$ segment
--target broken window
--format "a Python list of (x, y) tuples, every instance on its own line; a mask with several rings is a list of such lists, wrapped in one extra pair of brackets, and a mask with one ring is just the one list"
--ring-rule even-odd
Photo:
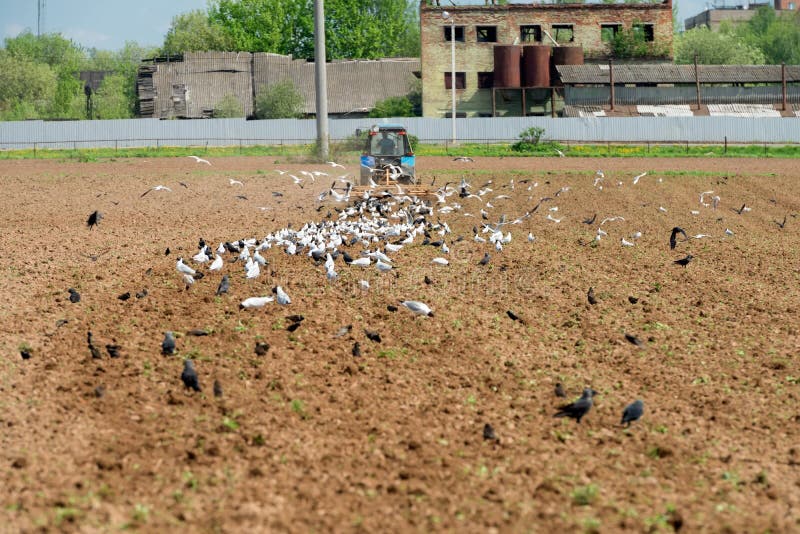
[(494, 26), (477, 26), (476, 29), (477, 38), (477, 42), (497, 42), (497, 28)]
[(525, 43), (536, 42), (542, 42), (542, 31), (540, 25), (524, 25), (520, 27), (520, 34), (521, 42)]
[(478, 88), (489, 88), (493, 87), (494, 83), (494, 72), (478, 72)]
[[(464, 42), (464, 26), (455, 26), (455, 41)], [(444, 30), (444, 40), (448, 42), (451, 41), (451, 26), (443, 26)]]
[(553, 37), (558, 43), (569, 42), (574, 41), (574, 28), (572, 24), (553, 24), (552, 27), (553, 33)]
[(609, 24), (601, 24), (601, 41), (606, 42), (612, 42), (617, 33), (621, 30), (621, 24), (615, 23), (611, 23)]
[[(465, 81), (465, 72), (456, 72), (456, 84), (455, 88), (458, 90), (461, 89), (465, 89), (466, 84)], [(452, 89), (451, 81), (452, 77), (452, 72), (446, 72), (444, 76), (445, 84), (445, 89)]]
[(634, 23), (632, 28), (635, 35), (643, 37), (644, 41), (650, 42), (654, 41), (654, 25), (645, 23)]

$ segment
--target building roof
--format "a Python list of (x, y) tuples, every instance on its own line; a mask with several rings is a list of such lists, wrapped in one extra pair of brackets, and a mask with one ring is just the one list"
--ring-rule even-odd
[[(695, 65), (650, 64), (652, 65), (613, 65), (614, 84), (654, 83), (659, 84), (684, 84), (695, 83)], [(781, 83), (781, 65), (698, 65), (699, 81), (702, 83)], [(609, 64), (586, 64), (584, 65), (561, 65), (556, 67), (562, 82), (567, 85), (580, 84), (609, 84)], [(800, 82), (800, 65), (786, 65), (786, 82)]]
[[(286, 79), (290, 79), (303, 97), (302, 113), (312, 114), (316, 112), (314, 63), (278, 54), (238, 52), (205, 52), (201, 53), (187, 53), (178, 61), (157, 61), (140, 67), (138, 84), (141, 115), (161, 118), (181, 116), (195, 118), (211, 116), (214, 108), (225, 95), (234, 95), (242, 104), (246, 115), (252, 115), (254, 110), (254, 97), (263, 86), (269, 86)], [(378, 60), (341, 60), (327, 63), (328, 112), (332, 114), (363, 113), (373, 109), (376, 103), (390, 97), (407, 95), (415, 86), (421, 62), (416, 58), (395, 58)]]

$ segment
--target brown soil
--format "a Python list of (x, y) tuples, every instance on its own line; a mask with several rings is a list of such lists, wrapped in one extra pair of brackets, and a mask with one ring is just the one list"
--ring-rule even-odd
[[(326, 166), (276, 164), (264, 158), (217, 158), (211, 167), (178, 158), (84, 163), (41, 161), (0, 161), (2, 186), (0, 376), (0, 531), (105, 531), (127, 526), (149, 531), (521, 531), (669, 531), (679, 525), (686, 531), (783, 532), (800, 530), (800, 378), (798, 322), (800, 299), (800, 186), (796, 161), (765, 159), (479, 159), (471, 164), (424, 157), (419, 164), (426, 184), (469, 177), (476, 189), (491, 178), (494, 200), (489, 219), (515, 218), (564, 186), (570, 187), (520, 225), (507, 226), (514, 238), (501, 254), (471, 239), (482, 203), (458, 198), (464, 210), (439, 217), (451, 226), (449, 266), (431, 265), (438, 250), (417, 244), (394, 254), (399, 277), (339, 265), (340, 280), (332, 286), (307, 256), (289, 256), (276, 247), (265, 253), (271, 265), (256, 281), (245, 280), (240, 264), (225, 264), (232, 291), (222, 298), (213, 296), (221, 275), (210, 273), (187, 291), (174, 267), (177, 256), (192, 257), (201, 236), (211, 243), (265, 235), (284, 226), (324, 220), (332, 204), (318, 208), (316, 197), (332, 178), (301, 189), (272, 170), (331, 169)], [(572, 399), (589, 385), (599, 392), (594, 408), (581, 423), (552, 417), (562, 400), (552, 392), (560, 381)], [(246, 297), (268, 293), (275, 283), (287, 289), (293, 304), (240, 311), (236, 305)], [(399, 299), (423, 300), (435, 311), (431, 319), (386, 310)], [(179, 381), (184, 357), (194, 358), (204, 391), (191, 394)], [(619, 426), (622, 408), (638, 397), (645, 401), (645, 416), (626, 430)], [(669, 231), (676, 226), (713, 236), (668, 246)], [(177, 332), (178, 355), (161, 356), (160, 345), (165, 330)], [(699, 204), (699, 194), (710, 189), (722, 197), (717, 210)], [(624, 216), (603, 226), (608, 233), (595, 247), (589, 244), (601, 219)], [(92, 360), (85, 339), (90, 329), (104, 357)], [(87, 230), (85, 220), (95, 208), (105, 215), (98, 228)], [(299, 330), (286, 332), (291, 313), (306, 316)], [(493, 424), (500, 442), (483, 440), (484, 423)], [(121, 346), (121, 358), (110, 359), (103, 348), (108, 342)], [(146, 288), (148, 296), (121, 301), (116, 296)], [(606, 172), (603, 190), (591, 186), (597, 168)], [(689, 252), (696, 258), (686, 269), (672, 263)], [(619, 245), (637, 231), (643, 232), (634, 248)], [(271, 344), (265, 357), (253, 353), (259, 340)], [(381, 344), (366, 339), (364, 328), (381, 332)], [(645, 349), (626, 342), (625, 332), (641, 338)], [(82, 293), (80, 304), (68, 301), (70, 286)], [(139, 196), (157, 183), (173, 189)], [(225, 390), (221, 399), (211, 393), (215, 378)], [(489, 266), (477, 266), (486, 249), (493, 255)], [(591, 306), (585, 295), (591, 285), (599, 302)], [(630, 179), (644, 169), (650, 172), (634, 187)], [(28, 344), (32, 358), (21, 360), (20, 345)], [(352, 332), (336, 339), (337, 329), (349, 323)], [(190, 329), (208, 329), (210, 336), (192, 337)], [(358, 287), (362, 278), (373, 284), (367, 293)], [(517, 313), (525, 323), (509, 320), (507, 309)], [(597, 212), (594, 226), (580, 222)], [(743, 202), (753, 210), (736, 215)], [(351, 355), (357, 340), (363, 356)]]

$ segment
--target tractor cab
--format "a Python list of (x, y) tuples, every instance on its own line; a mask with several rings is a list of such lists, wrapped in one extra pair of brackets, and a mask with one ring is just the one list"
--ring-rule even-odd
[(365, 147), (361, 157), (361, 170), (360, 185), (368, 185), (370, 178), (376, 183), (391, 181), (401, 183), (416, 184), (415, 158), (405, 127), (398, 124), (383, 124), (373, 126), (368, 132)]

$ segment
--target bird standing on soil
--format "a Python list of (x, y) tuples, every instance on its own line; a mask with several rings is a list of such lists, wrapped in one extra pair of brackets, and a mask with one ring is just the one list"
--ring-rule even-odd
[(692, 261), (693, 257), (690, 253), (689, 255), (688, 255), (684, 258), (679, 259), (674, 261), (675, 264), (685, 267)]
[(424, 303), (417, 301), (400, 301), (400, 304), (404, 306), (417, 315), (422, 315), (430, 317), (433, 317), (434, 315), (431, 309)]
[(597, 302), (594, 292), (593, 287), (590, 287), (587, 293), (587, 298), (590, 305), (595, 305)]
[(69, 288), (68, 290), (69, 294), (70, 294), (69, 299), (71, 303), (76, 303), (80, 302), (81, 298), (80, 294), (73, 288)]
[(192, 276), (196, 275), (196, 271), (184, 263), (182, 257), (179, 257), (176, 263), (176, 268), (180, 273), (185, 274)]
[(166, 331), (164, 339), (162, 342), (162, 354), (167, 355), (171, 355), (175, 353), (176, 347), (176, 342), (172, 331)]
[(230, 286), (229, 279), (228, 275), (223, 275), (223, 276), (217, 289), (215, 294), (218, 296), (224, 294), (228, 292)]
[(213, 384), (213, 392), (215, 397), (219, 398), (223, 396), (223, 392), (221, 384), (216, 378)]
[(577, 423), (580, 423), (581, 419), (587, 414), (593, 405), (593, 396), (597, 394), (597, 392), (590, 388), (585, 388), (582, 395), (579, 399), (572, 403), (561, 406), (554, 417), (567, 417), (575, 419)]
[(186, 359), (184, 362), (184, 368), (181, 375), (181, 378), (186, 388), (189, 388), (195, 391), (200, 392), (201, 388), (199, 384), (199, 379), (191, 359)]
[(563, 388), (563, 386), (561, 383), (557, 383), (555, 387), (555, 388), (554, 392), (557, 397), (564, 398), (566, 397), (566, 393)]
[(625, 408), (622, 415), (621, 424), (624, 425), (630, 426), (631, 423), (638, 420), (642, 417), (644, 408), (642, 400), (636, 400)]
[(483, 439), (485, 440), (498, 441), (496, 434), (493, 427), (489, 423), (485, 423), (483, 430)]
[(277, 286), (273, 289), (273, 293), (275, 293), (278, 303), (282, 305), (287, 305), (291, 303), (291, 300), (289, 296), (283, 289), (281, 286)]

